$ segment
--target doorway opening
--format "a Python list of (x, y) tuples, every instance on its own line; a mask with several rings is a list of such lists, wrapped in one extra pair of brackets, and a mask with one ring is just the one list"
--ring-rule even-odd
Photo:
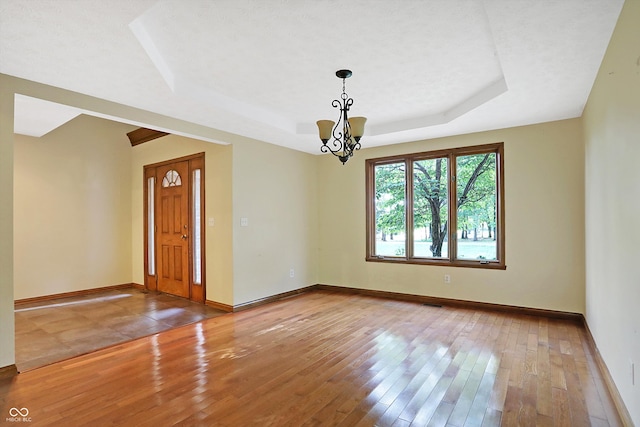
[(201, 303), (205, 303), (205, 278), (204, 197), (205, 193), (204, 178), (204, 152), (193, 155), (144, 166), (144, 285), (146, 289), (183, 297)]

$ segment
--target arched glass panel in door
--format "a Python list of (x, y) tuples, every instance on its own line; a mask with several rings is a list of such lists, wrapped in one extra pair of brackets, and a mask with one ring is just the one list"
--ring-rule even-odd
[(162, 183), (162, 187), (164, 188), (177, 186), (181, 186), (181, 178), (178, 172), (172, 169), (168, 171), (167, 172), (163, 178)]

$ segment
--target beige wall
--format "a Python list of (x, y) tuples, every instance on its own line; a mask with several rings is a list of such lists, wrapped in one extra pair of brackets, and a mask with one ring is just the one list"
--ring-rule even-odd
[[(316, 189), (323, 184), (317, 181), (316, 166), (318, 157), (269, 144), (248, 140), (234, 145), (233, 166), (233, 223), (234, 305), (308, 286), (317, 283), (316, 266), (318, 244), (317, 231), (317, 204)], [(247, 218), (248, 226), (241, 226), (241, 218)], [(290, 277), (290, 269), (294, 269), (294, 278)]]
[(20, 299), (127, 283), (131, 283), (131, 260), (130, 145), (126, 134), (134, 127), (88, 116), (81, 115), (65, 125), (40, 138), (16, 135), (14, 157), (14, 298)]
[(233, 280), (231, 194), (231, 181), (232, 145), (219, 145), (174, 135), (170, 135), (137, 146), (132, 149), (131, 165), (132, 187), (131, 193), (132, 255), (133, 262), (131, 274), (135, 283), (144, 284), (143, 231), (144, 214), (143, 209), (143, 166), (197, 153), (205, 152), (205, 217), (214, 219), (214, 227), (205, 225), (206, 243), (206, 299), (229, 305), (233, 305)]
[[(199, 136), (209, 140), (235, 142), (243, 138), (220, 131), (191, 123), (103, 100), (58, 88), (6, 75), (0, 73), (0, 368), (15, 364), (15, 338), (13, 308), (14, 294), (14, 219), (13, 215), (14, 185), (14, 137), (13, 131), (14, 111), (14, 94), (21, 94), (84, 109), (128, 122), (159, 129), (173, 129), (177, 133), (184, 133)], [(122, 202), (131, 206), (131, 186), (124, 196), (130, 200)], [(133, 269), (130, 265), (128, 276), (130, 282)], [(131, 254), (131, 249), (123, 249)], [(232, 300), (229, 294), (225, 299)]]
[[(640, 258), (640, 11), (640, 0), (627, 0), (625, 4), (590, 96), (583, 116), (586, 153), (586, 318), (599, 350), (636, 425), (640, 425), (640, 309), (640, 270), (638, 266)], [(635, 387), (631, 380), (631, 361), (635, 364)]]
[[(235, 148), (172, 135), (131, 148), (125, 134), (134, 127), (88, 116), (82, 116), (41, 138), (16, 135), (15, 174), (15, 298), (19, 299), (124, 283), (143, 283), (143, 165), (205, 151), (206, 217), (214, 219), (214, 227), (206, 226), (206, 260), (207, 299), (231, 305), (244, 303), (316, 283), (317, 226), (315, 156), (247, 139), (236, 139)], [(240, 226), (241, 215), (250, 219), (249, 227)]]
[[(133, 281), (143, 284), (143, 204), (142, 171), (144, 165), (205, 151), (206, 217), (214, 219), (214, 227), (206, 226), (206, 267), (207, 299), (229, 305), (235, 305), (308, 286), (317, 283), (315, 265), (317, 249), (315, 156), (248, 139), (236, 140), (235, 146), (222, 146), (173, 135), (137, 146), (133, 149), (132, 166), (132, 183)], [(248, 226), (241, 226), (241, 217), (248, 218)], [(290, 269), (294, 269), (294, 277), (290, 278)]]
[(4, 77), (0, 73), (0, 368), (15, 364), (14, 318), (13, 259), (13, 147), (14, 95), (13, 88), (5, 82)]
[[(319, 189), (320, 282), (325, 284), (529, 307), (584, 313), (584, 226), (583, 147), (580, 120), (574, 119), (537, 125), (361, 150), (344, 166), (330, 155), (319, 158), (318, 181), (324, 182)], [(445, 148), (500, 142), (505, 142), (506, 271), (419, 265), (405, 265), (365, 262), (365, 159)], [(444, 284), (443, 274), (451, 274), (451, 284)]]
[[(131, 231), (130, 257), (129, 277), (139, 284), (142, 280), (142, 165), (200, 151), (206, 151), (207, 216), (214, 216), (215, 226), (207, 229), (207, 298), (228, 304), (237, 304), (316, 283), (347, 286), (585, 313), (598, 347), (636, 424), (640, 424), (640, 355), (639, 318), (640, 284), (637, 216), (640, 211), (640, 119), (640, 33), (640, 1), (627, 0), (582, 119), (577, 119), (364, 150), (343, 166), (332, 156), (314, 157), (70, 92), (0, 74), (0, 367), (14, 363), (13, 303), (14, 297), (13, 93), (20, 93), (162, 127), (198, 133), (211, 139), (235, 143), (233, 149), (175, 137), (144, 144), (131, 151), (129, 200)], [(506, 271), (395, 264), (365, 263), (365, 228), (364, 159), (448, 147), (480, 144), (505, 141), (506, 225)], [(636, 385), (631, 385), (630, 360), (636, 363)], [(444, 285), (443, 274), (451, 274), (452, 284)], [(249, 219), (248, 228), (240, 225), (241, 216)], [(16, 254), (20, 253), (22, 242), (16, 242)], [(289, 268), (295, 269), (295, 278), (289, 278)], [(24, 268), (16, 258), (16, 272)]]

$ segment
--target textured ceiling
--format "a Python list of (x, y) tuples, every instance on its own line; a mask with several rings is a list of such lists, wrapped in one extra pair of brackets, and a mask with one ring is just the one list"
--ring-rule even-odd
[[(2, 73), (40, 82), (221, 130), (312, 153), (320, 153), (315, 124), (318, 119), (336, 120), (337, 113), (330, 103), (341, 94), (342, 82), (334, 73), (341, 68), (353, 69), (353, 77), (346, 81), (346, 92), (355, 99), (351, 113), (369, 118), (362, 143), (364, 147), (543, 122), (580, 116), (622, 6), (623, 0), (246, 0), (28, 0), (0, 0), (0, 69)], [(16, 132), (40, 135), (83, 111), (23, 97), (16, 100)]]

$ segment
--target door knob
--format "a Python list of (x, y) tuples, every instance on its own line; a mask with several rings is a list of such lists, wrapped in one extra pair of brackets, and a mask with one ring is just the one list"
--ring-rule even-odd
[(181, 237), (181, 239), (185, 240), (189, 237), (185, 234), (183, 234)]

